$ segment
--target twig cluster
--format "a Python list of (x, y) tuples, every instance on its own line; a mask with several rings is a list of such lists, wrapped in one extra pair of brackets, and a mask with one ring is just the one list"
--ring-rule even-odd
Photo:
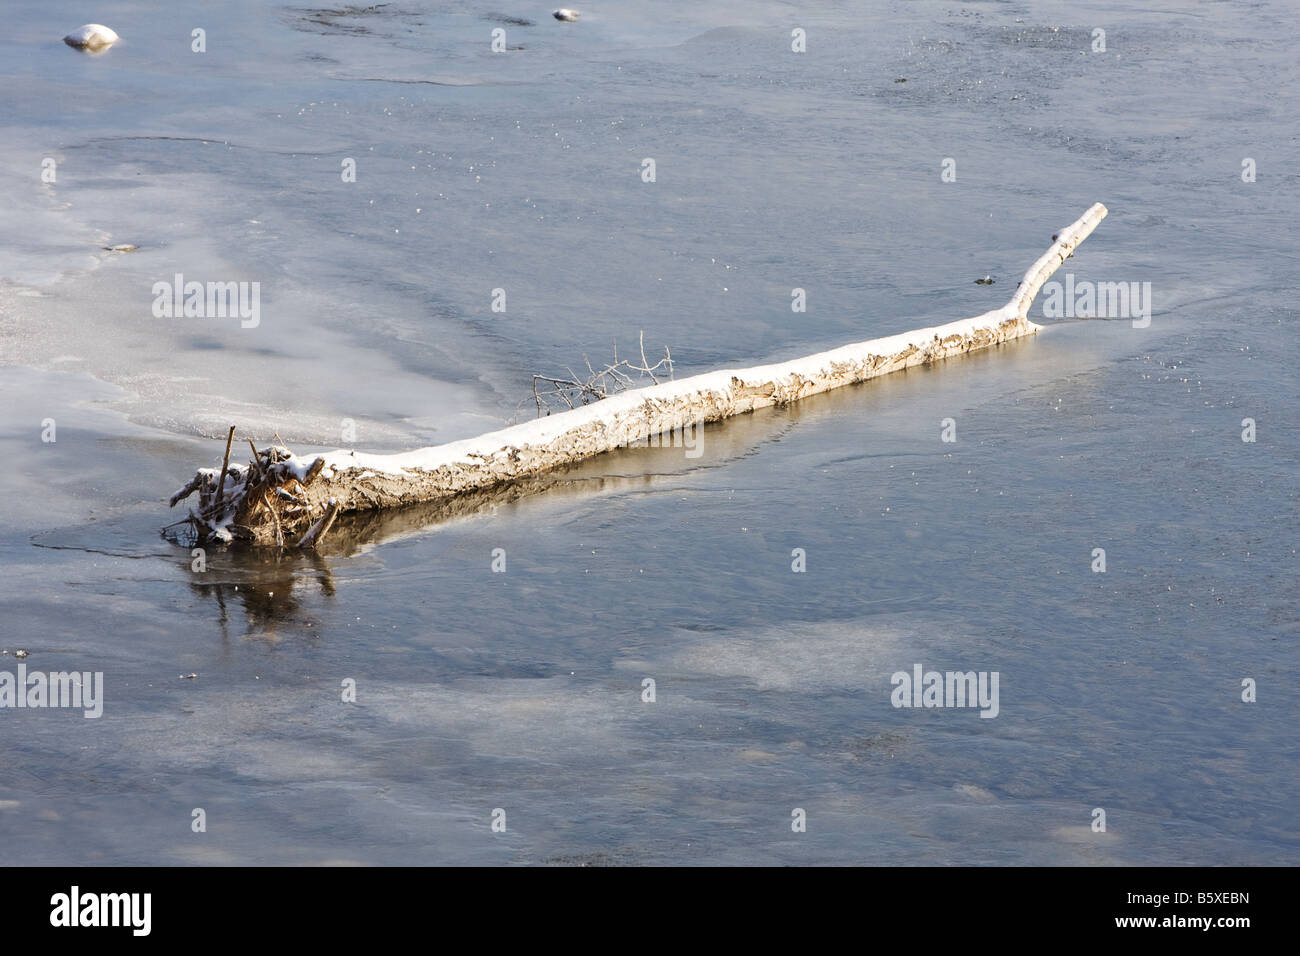
[(539, 418), (561, 408), (560, 403), (570, 409), (595, 402), (617, 393), (646, 384), (647, 377), (653, 385), (673, 378), (673, 363), (669, 349), (665, 345), (664, 356), (652, 365), (646, 356), (643, 331), (640, 336), (640, 365), (631, 360), (618, 358), (616, 342), (612, 362), (598, 369), (593, 366), (589, 358), (584, 354), (583, 358), (589, 374), (585, 379), (566, 366), (568, 377), (564, 378), (534, 374), (533, 379), (533, 393)]
[[(249, 441), (253, 457), (247, 465), (229, 462), (234, 429), (232, 425), (220, 471), (208, 468), (198, 470), (193, 479), (170, 498), (171, 507), (197, 492), (200, 501), (187, 518), (166, 527), (165, 531), (189, 523), (195, 540), (200, 543), (211, 538), (228, 542), (233, 539), (258, 541), (257, 525), (268, 522), (273, 528), (272, 538), (277, 546), (285, 546), (286, 531), (312, 521), (313, 509), (300, 492), (311, 484), (324, 468), (325, 459), (317, 457), (305, 471), (288, 449), (278, 444), (259, 450)], [(338, 504), (331, 498), (323, 514), (311, 524), (295, 546), (302, 548), (318, 543), (333, 524)]]

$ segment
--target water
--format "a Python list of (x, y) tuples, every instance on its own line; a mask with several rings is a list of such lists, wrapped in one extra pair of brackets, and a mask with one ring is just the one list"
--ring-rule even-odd
[[(1297, 854), (1296, 694), (1296, 196), (1294, 23), (1285, 4), (987, 7), (926, 2), (865, 12), (843, 4), (599, 4), (568, 25), (527, 4), (468, 7), (411, 0), (348, 16), (282, 4), (127, 4), (99, 15), (124, 41), (93, 58), (58, 42), (88, 14), (63, 2), (13, 16), (1, 43), (0, 313), (2, 670), (28, 669), (104, 672), (104, 718), (63, 710), (3, 710), (0, 749), (0, 861), (7, 863), (1280, 863)], [(465, 437), (532, 415), (531, 377), (636, 348), (670, 346), (679, 374), (767, 362), (999, 307), (1052, 234), (1097, 200), (1112, 212), (1066, 268), (1082, 281), (1151, 281), (1156, 304), (1149, 329), (1121, 320), (1052, 322), (1036, 339), (708, 427), (697, 459), (675, 449), (629, 449), (442, 518), (423, 508), (353, 521), (310, 558), (209, 553), (206, 573), (158, 535), (170, 492), (217, 457), (228, 424), (261, 443), (276, 434), (300, 451), (339, 446), (345, 418), (365, 450), (396, 450)], [(1000, 714), (891, 707), (891, 674), (917, 665), (1000, 673)], [(153, 318), (153, 283), (186, 279), (261, 282), (262, 321)], [(807, 30), (808, 53), (790, 52), (792, 28)], [(794, 287), (807, 289), (808, 312), (790, 312)], [(206, 29), (207, 53), (190, 52), (193, 28)], [(56, 159), (57, 182), (41, 183), (42, 158)], [(1258, 703), (1242, 703), (1242, 679), (1257, 681)], [(1107, 52), (1090, 52), (1094, 27), (1107, 30)], [(494, 27), (518, 50), (490, 52)]]

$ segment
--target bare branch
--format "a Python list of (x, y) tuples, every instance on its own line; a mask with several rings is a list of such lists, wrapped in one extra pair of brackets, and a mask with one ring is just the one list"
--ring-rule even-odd
[(564, 368), (569, 377), (563, 378), (534, 374), (533, 379), (533, 395), (539, 418), (547, 415), (561, 403), (571, 409), (607, 398), (613, 394), (647, 385), (660, 384), (664, 379), (673, 379), (673, 364), (668, 347), (664, 348), (664, 357), (651, 365), (645, 351), (643, 331), (639, 339), (640, 363), (618, 357), (617, 342), (613, 347), (614, 361), (597, 370), (585, 353), (582, 357), (588, 373), (585, 379), (568, 367)]

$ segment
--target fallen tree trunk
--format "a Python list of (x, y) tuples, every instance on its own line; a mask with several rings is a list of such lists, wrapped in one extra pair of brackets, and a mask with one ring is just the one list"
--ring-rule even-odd
[(432, 501), (519, 480), (644, 440), (874, 378), (887, 373), (986, 348), (1039, 330), (1026, 316), (1041, 286), (1108, 213), (1103, 205), (1097, 204), (1055, 237), (1052, 246), (1030, 267), (1007, 306), (975, 317), (851, 345), (791, 361), (740, 370), (721, 370), (629, 391), (580, 407), (470, 439), (394, 455), (371, 455), (341, 450), (301, 459), (279, 445), (257, 450), (249, 464), (224, 463), (221, 469), (205, 468), (171, 498), (171, 506), (197, 492), (200, 502), (185, 521), (199, 542), (212, 540), (301, 547), (318, 545), (338, 514)]

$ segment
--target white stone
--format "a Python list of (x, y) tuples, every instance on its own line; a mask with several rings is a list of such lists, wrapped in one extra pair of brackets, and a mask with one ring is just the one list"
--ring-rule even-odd
[(120, 38), (116, 32), (109, 28), (100, 24), (86, 24), (73, 31), (63, 38), (68, 45), (79, 49), (97, 50), (103, 49), (117, 42)]

